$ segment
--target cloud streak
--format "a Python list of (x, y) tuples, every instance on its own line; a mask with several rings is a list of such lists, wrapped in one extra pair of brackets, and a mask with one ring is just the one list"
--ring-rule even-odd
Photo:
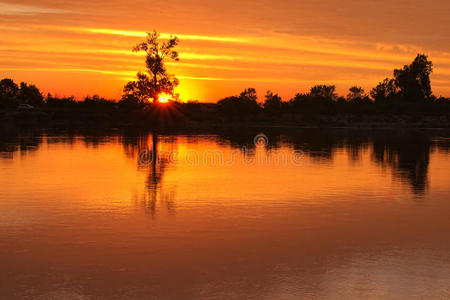
[[(262, 49), (272, 49), (308, 52), (331, 55), (337, 55), (357, 58), (398, 62), (410, 60), (412, 55), (426, 51), (417, 45), (395, 44), (390, 44), (377, 42), (373, 43), (362, 43), (350, 40), (325, 38), (310, 36), (295, 36), (284, 34), (279, 34), (267, 33), (263, 36), (244, 36), (240, 37), (220, 36), (198, 35), (160, 33), (161, 38), (167, 39), (175, 35), (183, 41), (204, 41), (228, 43), (245, 45), (253, 47), (259, 47)], [(36, 26), (42, 28), (46, 28), (54, 30), (71, 31), (80, 33), (84, 33), (130, 37), (146, 37), (146, 31), (137, 31), (102, 28), (72, 27)], [(444, 63), (450, 63), (450, 52), (444, 52), (440, 51), (435, 53), (434, 58)]]
[[(70, 27), (39, 26), (42, 28), (47, 28), (51, 29), (60, 30), (72, 31), (82, 33), (100, 34), (109, 35), (115, 35), (129, 37), (146, 37), (147, 33), (146, 31), (136, 31), (115, 29), (99, 28)], [(179, 38), (185, 40), (190, 40), (219, 42), (238, 43), (249, 43), (245, 38), (232, 37), (226, 36), (215, 36), (201, 35), (179, 34), (160, 33), (160, 38), (167, 39), (173, 36), (177, 36)]]
[(10, 3), (0, 2), (0, 15), (25, 15), (48, 14), (63, 14), (74, 13), (68, 10), (42, 7), (30, 5), (18, 4), (14, 4)]

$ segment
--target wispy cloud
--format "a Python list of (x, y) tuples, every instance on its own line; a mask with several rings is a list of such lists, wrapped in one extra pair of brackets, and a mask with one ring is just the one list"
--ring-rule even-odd
[[(12, 67), (4, 68), (0, 67), (0, 71), (34, 71), (57, 72), (93, 73), (108, 75), (113, 75), (122, 79), (127, 80), (135, 80), (135, 72), (131, 71), (103, 70), (88, 68), (84, 68), (68, 67), (64, 68), (58, 67), (49, 68), (41, 67)], [(242, 82), (252, 82), (275, 83), (325, 83), (328, 81), (314, 80), (304, 80), (292, 78), (237, 78), (215, 77), (210, 77), (188, 76), (181, 75), (176, 78), (183, 79), (193, 80), (208, 81), (219, 81)], [(343, 84), (347, 80), (335, 80), (332, 82), (337, 83), (342, 82)]]
[[(216, 36), (196, 35), (180, 34), (175, 35), (181, 39), (188, 40), (199, 40), (221, 42), (231, 42), (236, 43), (245, 42), (245, 39), (241, 38), (230, 37), (222, 36)], [(148, 34), (143, 31), (135, 31), (119, 30), (111, 29), (89, 28), (75, 28), (78, 30), (87, 32), (92, 33), (96, 33), (113, 35), (117, 35), (137, 37), (144, 37)], [(161, 38), (169, 38), (173, 35), (166, 33), (160, 33)]]
[[(399, 63), (409, 61), (411, 57), (420, 52), (425, 52), (421, 47), (414, 45), (391, 44), (381, 43), (365, 43), (362, 48), (360, 44), (354, 41), (348, 40), (326, 38), (311, 36), (294, 36), (279, 34), (271, 34), (269, 33), (265, 36), (239, 36), (235, 37), (225, 36), (193, 35), (176, 33), (172, 36), (176, 36), (182, 40), (204, 41), (230, 43), (241, 44), (251, 47), (258, 47), (262, 50), (270, 49), (292, 51), (299, 51), (330, 55), (337, 55), (355, 58), (375, 60), (381, 60)], [(88, 28), (84, 27), (54, 26), (39, 25), (35, 27), (61, 31), (71, 31), (81, 33), (111, 35), (130, 37), (145, 37), (147, 33), (144, 31), (138, 31), (104, 28)], [(450, 58), (445, 56), (450, 54), (447, 52), (435, 53), (434, 58), (442, 62), (450, 62)], [(173, 34), (165, 33), (160, 33), (161, 38), (169, 38)], [(233, 60), (229, 57), (224, 60)]]
[(0, 15), (25, 15), (48, 14), (63, 14), (72, 13), (72, 11), (61, 9), (41, 7), (31, 5), (17, 4), (0, 2)]
[[(136, 31), (115, 29), (99, 28), (70, 27), (41, 26), (38, 27), (59, 30), (72, 31), (82, 33), (100, 34), (111, 35), (115, 35), (131, 37), (145, 37), (148, 33), (144, 31)], [(239, 37), (219, 36), (198, 35), (182, 34), (174, 34), (179, 38), (185, 40), (193, 40), (206, 41), (221, 42), (240, 43), (244, 43), (249, 42), (244, 38)], [(169, 38), (174, 35), (167, 33), (160, 33), (160, 37), (164, 39)]]

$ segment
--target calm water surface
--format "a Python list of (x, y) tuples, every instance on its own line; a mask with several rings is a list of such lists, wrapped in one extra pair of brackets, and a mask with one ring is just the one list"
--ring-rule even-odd
[(0, 144), (0, 299), (237, 299), (312, 299), (323, 298), (450, 299), (450, 135), (440, 131), (369, 132), (365, 131), (301, 129), (283, 133), (268, 132), (254, 143), (254, 136), (260, 132), (231, 132), (203, 135), (146, 134), (142, 135), (119, 134), (101, 135), (73, 134), (3, 135)]

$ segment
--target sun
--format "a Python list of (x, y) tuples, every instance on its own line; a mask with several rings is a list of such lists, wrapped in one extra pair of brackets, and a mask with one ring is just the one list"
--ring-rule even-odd
[(170, 94), (164, 93), (160, 93), (162, 94), (159, 94), (158, 98), (158, 102), (161, 103), (167, 103), (171, 100), (172, 96)]

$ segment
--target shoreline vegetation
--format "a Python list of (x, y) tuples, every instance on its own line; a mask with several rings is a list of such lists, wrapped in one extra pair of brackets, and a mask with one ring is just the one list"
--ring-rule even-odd
[(425, 54), (418, 54), (412, 63), (393, 71), (393, 78), (386, 78), (368, 93), (361, 87), (353, 86), (345, 97), (337, 95), (335, 85), (315, 85), (306, 93), (300, 93), (286, 102), (277, 94), (267, 91), (263, 101), (259, 103), (255, 88), (248, 88), (238, 95), (223, 98), (216, 103), (201, 103), (196, 101), (182, 102), (173, 91), (179, 82), (175, 75), (168, 74), (164, 64), (167, 60), (178, 61), (178, 53), (175, 49), (179, 41), (175, 36), (163, 41), (159, 41), (159, 34), (155, 31), (148, 34), (145, 40), (132, 49), (136, 52), (145, 51), (146, 73), (137, 73), (137, 80), (126, 83), (121, 100), (109, 100), (96, 95), (78, 101), (73, 97), (58, 98), (48, 94), (45, 98), (37, 87), (23, 82), (18, 85), (11, 79), (6, 78), (0, 81), (0, 123), (2, 127), (20, 127), (24, 126), (41, 127), (133, 127), (149, 129), (165, 128), (194, 129), (205, 129), (229, 127), (326, 127), (427, 128), (450, 128), (450, 98), (437, 97), (432, 94), (430, 76), (434, 65)]

